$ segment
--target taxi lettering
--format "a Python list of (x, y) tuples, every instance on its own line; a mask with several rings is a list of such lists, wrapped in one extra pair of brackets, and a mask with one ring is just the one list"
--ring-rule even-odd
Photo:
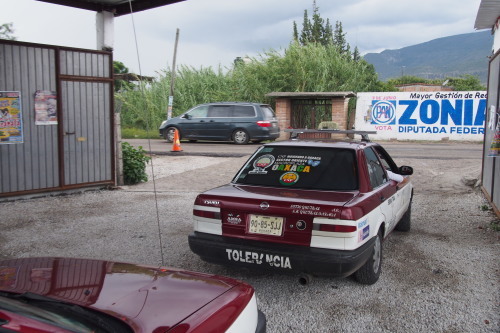
[(310, 166), (306, 165), (297, 165), (285, 164), (281, 164), (279, 165), (273, 165), (272, 170), (279, 171), (286, 171), (305, 172), (310, 172)]

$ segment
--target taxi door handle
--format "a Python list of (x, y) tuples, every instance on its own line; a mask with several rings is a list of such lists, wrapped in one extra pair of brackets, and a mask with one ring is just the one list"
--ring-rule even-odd
[(382, 195), (380, 198), (382, 203), (383, 202), (385, 201), (385, 197)]

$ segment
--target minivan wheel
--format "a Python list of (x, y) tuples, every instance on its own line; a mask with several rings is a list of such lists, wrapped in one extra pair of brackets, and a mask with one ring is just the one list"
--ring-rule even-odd
[(249, 140), (249, 136), (247, 132), (245, 130), (239, 129), (235, 131), (234, 132), (232, 136), (232, 141), (236, 144), (247, 144)]
[[(164, 137), (167, 142), (173, 142), (176, 128), (174, 127), (168, 127), (164, 132)], [(180, 134), (179, 135), (180, 137)]]

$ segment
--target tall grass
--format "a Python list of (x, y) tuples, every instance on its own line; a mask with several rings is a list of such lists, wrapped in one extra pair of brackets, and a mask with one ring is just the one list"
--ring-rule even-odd
[[(176, 74), (173, 113), (174, 117), (181, 114), (197, 104), (222, 101), (274, 102), (265, 95), (271, 92), (289, 92), (378, 91), (383, 90), (384, 86), (378, 79), (374, 68), (363, 60), (354, 61), (348, 56), (341, 54), (336, 47), (311, 44), (304, 46), (292, 43), (286, 50), (271, 50), (245, 63), (237, 63), (224, 71), (220, 66), (216, 70), (211, 67), (198, 69), (181, 65)], [(116, 98), (121, 107), (121, 116), (122, 126), (147, 130), (157, 129), (162, 121), (166, 119), (171, 72), (167, 70), (160, 75), (157, 81), (147, 84), (142, 84), (135, 88), (118, 93)]]

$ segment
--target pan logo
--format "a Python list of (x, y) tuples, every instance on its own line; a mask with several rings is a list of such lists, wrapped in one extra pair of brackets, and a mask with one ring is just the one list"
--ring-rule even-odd
[(396, 101), (373, 101), (372, 110), (372, 124), (387, 125), (391, 125), (395, 124), (396, 114)]

